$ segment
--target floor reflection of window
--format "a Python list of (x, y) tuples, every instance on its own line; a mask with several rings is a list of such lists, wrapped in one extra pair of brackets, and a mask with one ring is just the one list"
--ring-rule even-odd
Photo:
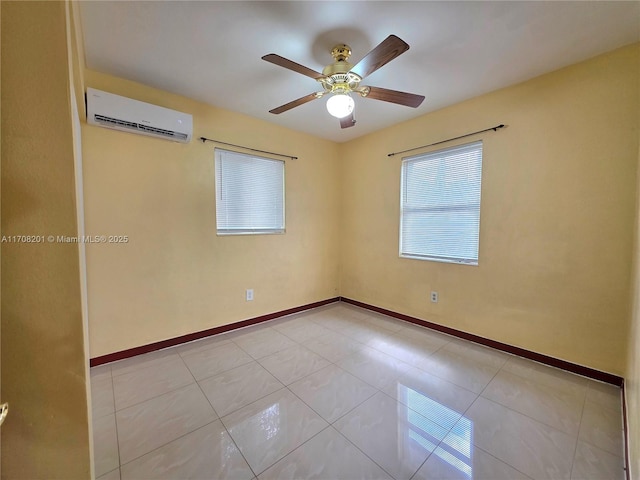
[(264, 435), (264, 441), (274, 438), (278, 434), (280, 427), (280, 413), (279, 404), (275, 403), (258, 414), (259, 416), (260, 430)]
[[(406, 407), (406, 416), (409, 426), (409, 438), (417, 443), (426, 450), (432, 451), (443, 460), (470, 478), (473, 474), (472, 451), (473, 423), (459, 413), (445, 406), (423, 394), (404, 385), (398, 384), (399, 399)], [(434, 451), (439, 442), (431, 433), (432, 425), (427, 419), (444, 426), (454, 424), (450, 433), (441, 444), (439, 448)]]
[(220, 458), (221, 456), (221, 465), (225, 466), (233, 464), (234, 459), (236, 458), (237, 453), (237, 448), (234, 442), (230, 441), (229, 434), (224, 430), (219, 432), (219, 438), (220, 444), (226, 446), (221, 451)]
[(471, 478), (473, 477), (473, 460), (472, 456), (473, 422), (465, 417), (462, 417), (458, 423), (454, 426), (450, 433), (440, 445), (440, 447), (434, 453), (451, 465)]
[(407, 410), (407, 419), (410, 425), (409, 430), (409, 438), (415, 441), (427, 451), (431, 451), (436, 448), (438, 442), (437, 438), (431, 433), (437, 433), (429, 431), (433, 429), (433, 424), (417, 413), (411, 410)]

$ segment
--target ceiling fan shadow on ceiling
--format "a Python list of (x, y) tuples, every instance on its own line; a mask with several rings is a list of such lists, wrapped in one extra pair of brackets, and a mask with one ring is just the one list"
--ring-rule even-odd
[(400, 55), (409, 49), (409, 45), (398, 37), (394, 35), (390, 35), (363, 58), (354, 66), (347, 61), (352, 52), (348, 45), (342, 44), (335, 46), (331, 52), (335, 63), (326, 66), (321, 73), (313, 70), (276, 54), (269, 54), (262, 57), (263, 60), (288, 69), (314, 79), (324, 87), (322, 91), (312, 93), (270, 110), (270, 113), (279, 114), (329, 94), (327, 103), (327, 110), (333, 116), (339, 119), (341, 128), (349, 128), (356, 124), (353, 112), (355, 104), (351, 94), (358, 94), (362, 97), (379, 100), (416, 108), (423, 102), (424, 96), (372, 86), (361, 86), (360, 82), (369, 75)]

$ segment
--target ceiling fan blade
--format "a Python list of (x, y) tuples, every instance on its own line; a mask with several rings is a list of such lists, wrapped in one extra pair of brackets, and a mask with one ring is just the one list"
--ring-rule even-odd
[(312, 93), (310, 94), (273, 109), (268, 112), (275, 114), (279, 114), (301, 105), (302, 105), (319, 97), (317, 93)]
[(347, 116), (340, 119), (340, 125), (342, 129), (351, 127), (355, 125), (356, 121), (353, 115), (353, 113), (352, 113)]
[(351, 72), (356, 74), (362, 78), (364, 78), (383, 66), (409, 49), (409, 45), (398, 37), (394, 35), (391, 35), (387, 38), (371, 51), (352, 68)]
[(369, 92), (364, 97), (398, 104), (411, 107), (416, 108), (422, 103), (425, 97), (424, 96), (377, 87), (369, 87)]
[(317, 80), (321, 79), (326, 77), (320, 73), (302, 65), (287, 59), (276, 54), (269, 54), (262, 57), (263, 60), (288, 69), (312, 78)]

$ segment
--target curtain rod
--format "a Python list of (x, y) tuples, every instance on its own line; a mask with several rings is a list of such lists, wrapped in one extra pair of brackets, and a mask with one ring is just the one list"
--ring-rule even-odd
[(288, 158), (292, 160), (298, 159), (298, 157), (285, 154), (281, 154), (252, 148), (234, 144), (211, 139), (203, 137), (198, 138), (204, 143), (207, 141), (224, 145), (231, 146), (248, 150), (256, 152), (262, 153)]
[(482, 130), (463, 135), (445, 140), (444, 140), (426, 145), (421, 146), (397, 152), (389, 153), (388, 157), (396, 156), (394, 155), (405, 153), (416, 150), (436, 145), (467, 137), (492, 130), (496, 131), (505, 127), (504, 123), (500, 125)]

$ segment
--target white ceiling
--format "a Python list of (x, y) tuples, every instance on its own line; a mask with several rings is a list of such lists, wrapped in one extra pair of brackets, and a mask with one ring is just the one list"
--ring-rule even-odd
[[(589, 1), (585, 2), (413, 2), (257, 1), (233, 1), (80, 2), (87, 67), (249, 115), (340, 143), (463, 100), (522, 81), (640, 40), (640, 2)], [(424, 95), (427, 99), (416, 109), (356, 96), (355, 127), (340, 130), (339, 121), (327, 114), (323, 98), (278, 115), (269, 114), (270, 109), (321, 89), (315, 80), (261, 60), (264, 55), (273, 52), (318, 71), (333, 61), (329, 50), (338, 43), (347, 43), (353, 50), (350, 62), (354, 64), (390, 34), (398, 35), (412, 48), (365, 79), (361, 85), (370, 85)], [(215, 136), (215, 132), (199, 131), (196, 123), (194, 135)]]

